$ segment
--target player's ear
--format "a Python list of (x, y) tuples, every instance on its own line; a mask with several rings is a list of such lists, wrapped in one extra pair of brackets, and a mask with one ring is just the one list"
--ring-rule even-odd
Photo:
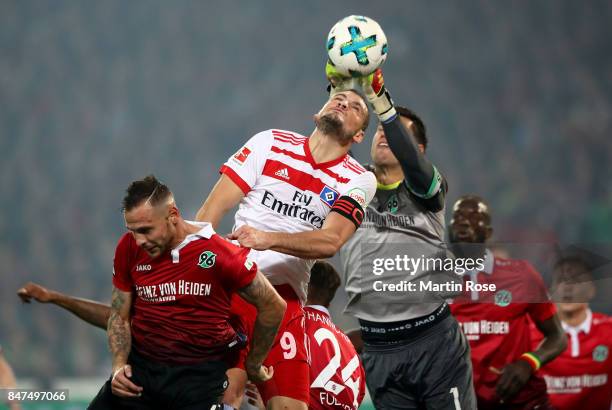
[(365, 131), (363, 130), (359, 130), (353, 137), (352, 139), (354, 143), (361, 143), (363, 140), (365, 136)]
[(588, 287), (586, 297), (586, 301), (590, 301), (593, 300), (596, 294), (596, 288), (592, 280), (588, 282)]
[(485, 241), (491, 238), (491, 237), (493, 233), (493, 229), (490, 225), (486, 227), (485, 236)]
[(421, 154), (424, 154), (425, 152), (425, 146), (422, 144), (418, 144), (418, 148)]
[(168, 218), (171, 223), (176, 224), (178, 221), (180, 217), (180, 212), (176, 206), (175, 204), (170, 204), (169, 207), (169, 214)]

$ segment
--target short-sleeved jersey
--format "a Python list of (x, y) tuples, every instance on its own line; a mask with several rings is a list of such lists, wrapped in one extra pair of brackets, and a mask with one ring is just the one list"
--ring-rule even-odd
[[(348, 155), (323, 163), (315, 163), (309, 145), (309, 139), (294, 132), (275, 130), (267, 130), (255, 135), (235, 154), (229, 158), (220, 171), (232, 180), (245, 194), (235, 215), (234, 230), (245, 224), (261, 230), (292, 233), (314, 230), (321, 228), (329, 212), (333, 210), (347, 217), (358, 226), (363, 218), (365, 208), (373, 197), (376, 187), (375, 176)], [(252, 251), (251, 255), (273, 285), (289, 284), (301, 300), (305, 301), (310, 269), (315, 262), (269, 250), (263, 251)]]
[[(495, 257), (488, 251), (485, 260), (485, 267), (491, 273), (481, 272), (465, 275), (465, 279), (485, 285), (495, 284), (496, 288), (494, 292), (474, 292), (464, 289), (464, 293), (455, 299), (451, 305), (451, 311), (459, 322), (470, 344), (474, 375), (474, 385), (479, 401), (496, 401), (495, 386), (500, 375), (493, 369), (500, 370), (506, 365), (517, 360), (524, 353), (532, 351), (530, 320), (541, 322), (553, 316), (556, 311), (555, 306), (549, 300), (546, 288), (540, 275), (529, 262), (521, 260), (512, 260)], [(545, 385), (540, 375), (536, 373), (514, 399), (527, 401), (531, 394), (535, 397), (545, 394)]]
[(125, 292), (133, 292), (134, 298), (131, 317), (132, 346), (140, 353), (161, 363), (178, 364), (188, 364), (223, 358), (229, 348), (236, 343), (236, 333), (228, 323), (231, 296), (233, 292), (251, 283), (257, 271), (257, 265), (247, 257), (249, 250), (235, 246), (215, 233), (210, 224), (190, 222), (203, 228), (198, 232), (189, 235), (175, 248), (153, 258), (138, 246), (130, 233), (124, 234), (118, 242), (114, 260), (113, 283), (116, 288)]
[[(589, 312), (587, 319), (578, 329), (572, 329), (564, 324), (568, 338), (568, 347), (562, 354), (542, 367), (540, 372), (544, 377), (551, 403), (558, 410), (588, 409), (593, 410), (610, 410), (612, 402), (612, 358), (609, 353), (612, 348), (612, 318), (601, 313), (593, 313)], [(543, 337), (540, 333), (533, 325), (532, 330), (532, 338), (534, 349)]]
[(365, 394), (365, 373), (359, 357), (348, 337), (334, 325), (327, 309), (321, 306), (306, 306), (304, 309), (306, 334), (308, 338), (310, 350), (310, 409), (319, 410), (335, 409), (344, 410), (357, 410)]

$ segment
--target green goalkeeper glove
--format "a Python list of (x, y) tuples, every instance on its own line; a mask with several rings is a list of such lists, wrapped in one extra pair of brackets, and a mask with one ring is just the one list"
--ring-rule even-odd
[(359, 78), (363, 91), (382, 123), (386, 123), (392, 121), (397, 115), (394, 105), (390, 95), (384, 85), (384, 81), (381, 68), (378, 68), (370, 75)]
[(328, 59), (325, 69), (326, 75), (329, 82), (328, 90), (331, 97), (332, 96), (339, 92), (351, 90), (357, 90), (361, 88), (360, 78), (347, 77), (340, 73), (336, 69)]

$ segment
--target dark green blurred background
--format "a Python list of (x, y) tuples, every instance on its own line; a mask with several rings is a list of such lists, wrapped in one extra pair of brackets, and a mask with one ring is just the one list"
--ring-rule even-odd
[[(378, 20), (388, 36), (390, 55), (384, 68), (386, 83), (396, 102), (410, 107), (423, 116), (430, 133), (429, 155), (449, 180), (449, 206), (461, 193), (479, 193), (492, 204), (496, 239), (515, 242), (612, 242), (612, 141), (612, 4), (608, 1), (399, 1), (303, 2), (269, 1), (8, 1), (0, 1), (0, 258), (0, 343), (18, 375), (48, 386), (59, 377), (106, 377), (110, 368), (105, 335), (53, 307), (20, 305), (14, 291), (28, 279), (83, 297), (108, 301), (111, 287), (111, 265), (115, 242), (124, 230), (119, 201), (129, 181), (153, 172), (173, 189), (185, 216), (192, 218), (217, 178), (219, 165), (253, 134), (267, 128), (291, 129), (308, 135), (314, 127), (312, 117), (326, 99), (324, 71), (327, 31), (339, 19), (350, 14), (363, 14)], [(354, 152), (361, 161), (368, 160), (370, 137)], [(333, 311), (341, 313), (343, 295), (339, 295)], [(228, 218), (220, 231), (227, 232), (232, 226)], [(350, 320), (336, 316), (343, 326)]]

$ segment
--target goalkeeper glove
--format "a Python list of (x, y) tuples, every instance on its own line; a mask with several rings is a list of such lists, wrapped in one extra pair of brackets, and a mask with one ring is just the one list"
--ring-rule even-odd
[(397, 115), (394, 105), (390, 95), (384, 85), (384, 81), (381, 68), (378, 68), (370, 75), (359, 78), (364, 93), (382, 123), (386, 123), (392, 121)]
[(335, 65), (334, 67), (328, 59), (325, 69), (326, 76), (329, 82), (328, 90), (330, 97), (339, 92), (351, 90), (357, 90), (361, 88), (360, 79), (358, 78), (349, 77), (345, 76), (336, 70)]

